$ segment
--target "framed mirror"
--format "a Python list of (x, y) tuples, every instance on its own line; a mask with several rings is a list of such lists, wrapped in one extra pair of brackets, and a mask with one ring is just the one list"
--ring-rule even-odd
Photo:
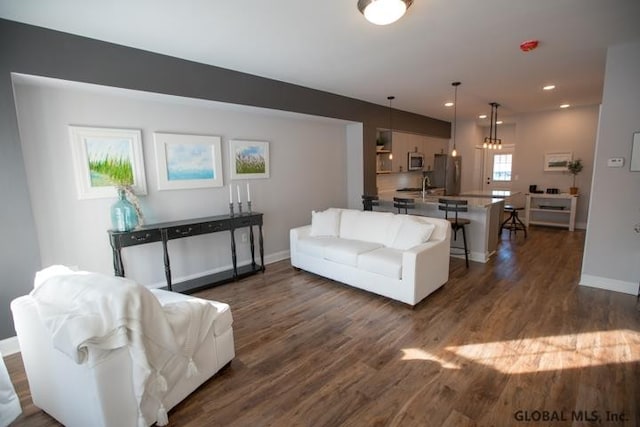
[(634, 135), (633, 140), (631, 157), (630, 166), (630, 171), (640, 171), (640, 132), (635, 132)]

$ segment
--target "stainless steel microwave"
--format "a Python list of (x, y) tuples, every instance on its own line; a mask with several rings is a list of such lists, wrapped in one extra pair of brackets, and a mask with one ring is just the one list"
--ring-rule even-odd
[(408, 170), (423, 170), (424, 166), (424, 156), (422, 153), (416, 152), (409, 152), (408, 155)]

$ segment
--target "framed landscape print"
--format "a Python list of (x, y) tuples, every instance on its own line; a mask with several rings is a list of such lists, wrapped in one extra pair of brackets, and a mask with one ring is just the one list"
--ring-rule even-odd
[(143, 195), (147, 194), (142, 148), (141, 131), (133, 129), (123, 129), (69, 126), (69, 131), (78, 199), (111, 198), (118, 196), (115, 189), (118, 186), (131, 186), (134, 193), (138, 195)]
[(269, 178), (270, 174), (269, 159), (269, 143), (264, 141), (255, 141), (233, 140), (230, 143), (230, 156), (231, 180), (242, 179)]
[(564, 171), (568, 171), (568, 164), (572, 159), (572, 152), (560, 152), (558, 153), (546, 153), (544, 160), (544, 171), (558, 171), (562, 172)]
[(214, 187), (221, 187), (223, 183), (223, 175), (221, 153), (221, 139), (217, 136), (178, 134), (164, 133), (155, 132), (154, 137), (156, 159), (158, 190), (190, 189)]

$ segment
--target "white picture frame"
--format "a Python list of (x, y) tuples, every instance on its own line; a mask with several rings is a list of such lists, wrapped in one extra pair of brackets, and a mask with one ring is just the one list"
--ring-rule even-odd
[(263, 141), (231, 140), (229, 146), (230, 175), (232, 180), (247, 179), (262, 179), (270, 177), (269, 142)]
[(556, 152), (554, 153), (545, 153), (544, 158), (544, 171), (553, 172), (564, 172), (568, 171), (568, 165), (572, 160), (572, 152)]
[(221, 138), (217, 136), (166, 133), (162, 132), (154, 132), (154, 141), (158, 190), (176, 190), (221, 187), (223, 186), (223, 170), (221, 152)]
[(142, 137), (141, 130), (135, 129), (125, 129), (90, 127), (69, 125), (69, 134), (78, 199), (115, 198), (117, 195), (114, 177), (130, 177), (129, 184), (136, 195), (147, 195), (142, 145)]

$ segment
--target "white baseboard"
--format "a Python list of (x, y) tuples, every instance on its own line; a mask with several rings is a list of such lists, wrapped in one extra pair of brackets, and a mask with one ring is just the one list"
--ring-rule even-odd
[(2, 356), (6, 356), (20, 352), (19, 342), (16, 336), (14, 336), (6, 339), (0, 340), (0, 352)]
[(584, 274), (582, 274), (579, 283), (581, 286), (585, 286), (619, 292), (636, 296), (639, 294), (640, 288), (640, 284), (636, 282), (636, 283), (607, 278)]

